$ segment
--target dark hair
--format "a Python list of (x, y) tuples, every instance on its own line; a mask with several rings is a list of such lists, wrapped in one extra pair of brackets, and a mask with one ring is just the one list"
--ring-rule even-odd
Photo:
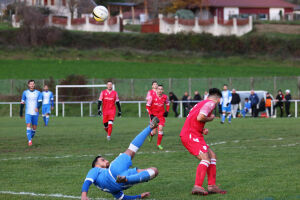
[(92, 163), (92, 168), (94, 168), (96, 163), (97, 163), (98, 158), (99, 158), (103, 157), (99, 155), (100, 156), (96, 156)]
[(109, 83), (109, 82), (112, 83), (114, 83), (110, 80), (106, 82)]
[(214, 96), (215, 95), (219, 97), (222, 97), (222, 95), (221, 91), (217, 88), (213, 88), (209, 89), (209, 96)]
[(158, 87), (163, 87), (163, 85), (161, 84), (159, 84)]
[(222, 86), (226, 86), (229, 87), (227, 86), (229, 85), (225, 84)]
[(247, 98), (245, 98), (245, 100), (250, 100)]
[(30, 82), (34, 82), (35, 84), (35, 81), (31, 79), (31, 80), (28, 81), (28, 85)]
[(152, 85), (155, 83), (159, 83), (156, 81), (152, 81)]

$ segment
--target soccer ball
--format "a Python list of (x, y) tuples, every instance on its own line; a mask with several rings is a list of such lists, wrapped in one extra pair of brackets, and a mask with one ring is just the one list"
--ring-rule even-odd
[(97, 21), (105, 21), (107, 19), (108, 15), (108, 11), (106, 7), (102, 6), (96, 6), (93, 10), (93, 18)]

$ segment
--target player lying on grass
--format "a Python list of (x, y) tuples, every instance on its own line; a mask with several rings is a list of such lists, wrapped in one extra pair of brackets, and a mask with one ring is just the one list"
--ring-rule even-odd
[[(220, 90), (216, 88), (209, 89), (209, 95), (207, 99), (196, 104), (189, 113), (180, 134), (181, 139), (182, 143), (188, 151), (198, 159), (201, 160), (197, 168), (196, 175), (195, 184), (192, 190), (192, 194), (202, 195), (206, 195), (209, 193), (217, 193), (224, 194), (227, 192), (225, 190), (221, 190), (216, 184), (216, 155), (206, 143), (203, 135), (208, 135), (208, 129), (204, 128), (206, 122), (212, 121), (216, 117), (212, 113), (215, 107), (220, 101), (222, 95)], [(203, 182), (207, 172), (208, 178), (208, 193), (202, 186)]]
[(137, 199), (144, 198), (150, 196), (150, 192), (146, 192), (139, 195), (132, 196), (124, 195), (123, 191), (129, 188), (135, 184), (146, 182), (154, 178), (158, 175), (158, 170), (153, 167), (145, 169), (129, 168), (132, 164), (132, 160), (136, 153), (152, 130), (158, 126), (159, 120), (155, 116), (149, 126), (136, 136), (132, 142), (130, 143), (129, 147), (125, 152), (121, 154), (111, 163), (100, 156), (97, 156), (94, 160), (92, 164), (92, 169), (88, 173), (82, 187), (82, 191), (81, 200), (88, 200), (87, 195), (89, 188), (92, 183), (100, 189), (105, 192), (111, 193), (116, 199), (121, 199), (125, 200), (130, 199)]

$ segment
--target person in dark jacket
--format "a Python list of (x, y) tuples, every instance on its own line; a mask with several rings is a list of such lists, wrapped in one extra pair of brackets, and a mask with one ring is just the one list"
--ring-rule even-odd
[(175, 117), (178, 117), (179, 115), (177, 111), (178, 103), (175, 101), (178, 101), (178, 99), (176, 95), (172, 92), (169, 92), (169, 99), (172, 103), (172, 110), (174, 111), (175, 115)]
[(290, 110), (290, 102), (291, 104), (290, 100), (292, 99), (290, 92), (291, 91), (287, 89), (285, 92), (286, 93), (285, 98), (285, 102), (286, 100), (285, 105), (285, 109), (287, 117), (291, 117)]
[(237, 109), (238, 111), (239, 104), (241, 100), (239, 94), (237, 94), (235, 89), (232, 89), (232, 94), (231, 107), (231, 111), (233, 118), (236, 118), (237, 114)]
[(275, 99), (276, 103), (275, 106), (273, 108), (273, 112), (275, 115), (275, 110), (278, 106), (280, 109), (280, 117), (283, 117), (283, 102), (282, 102), (284, 98), (284, 96), (281, 90), (278, 90), (278, 95), (276, 97), (276, 101)]
[(259, 100), (259, 99), (257, 95), (254, 91), (255, 90), (251, 90), (250, 94), (249, 99), (251, 103), (251, 108), (252, 114), (251, 112), (252, 116), (253, 117), (257, 117), (258, 115), (257, 104), (258, 106)]
[[(197, 90), (196, 92), (195, 90), (194, 95), (193, 101), (201, 101), (202, 100), (201, 96)], [(193, 102), (193, 105), (196, 105), (197, 103), (198, 102)]]
[(186, 117), (188, 115), (189, 111), (189, 105), (187, 101), (188, 101), (188, 96), (189, 98), (188, 92), (185, 92), (183, 98), (182, 96), (182, 101), (186, 101), (183, 103), (184, 117)]

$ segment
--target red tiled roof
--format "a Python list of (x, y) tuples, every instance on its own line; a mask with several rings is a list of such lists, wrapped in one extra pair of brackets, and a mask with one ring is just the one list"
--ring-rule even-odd
[(296, 7), (296, 5), (289, 3), (283, 0), (203, 0), (203, 6), (214, 7), (239, 7), (258, 8), (292, 8)]

